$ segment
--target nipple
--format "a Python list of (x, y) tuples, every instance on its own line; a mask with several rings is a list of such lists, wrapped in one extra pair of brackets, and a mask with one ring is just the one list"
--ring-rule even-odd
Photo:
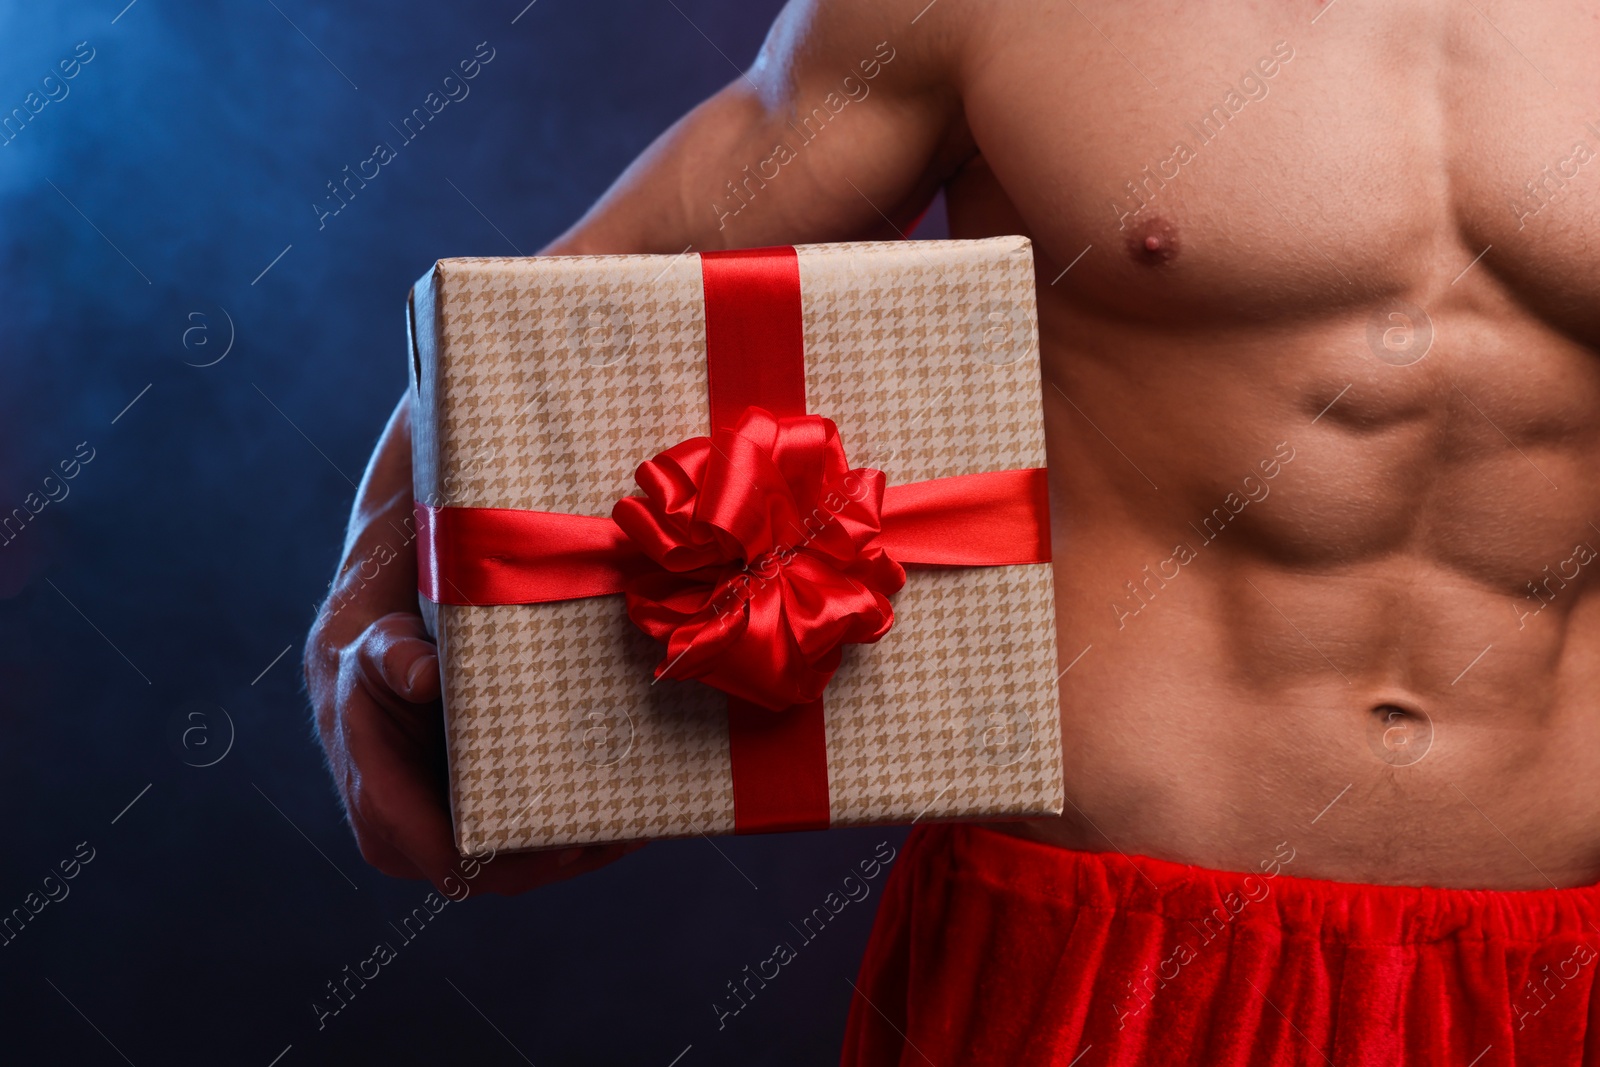
[(1179, 252), (1178, 232), (1170, 222), (1160, 217), (1152, 217), (1134, 228), (1128, 237), (1128, 251), (1135, 262), (1150, 266), (1158, 266), (1171, 262)]

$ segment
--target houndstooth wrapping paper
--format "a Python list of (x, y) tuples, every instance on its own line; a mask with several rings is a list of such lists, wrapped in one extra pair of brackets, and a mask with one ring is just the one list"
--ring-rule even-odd
[[(704, 308), (698, 255), (443, 259), (415, 285), (410, 302), (414, 395), (414, 490), (422, 503), (607, 515), (617, 498), (635, 493), (634, 468), (670, 445), (709, 432)], [(726, 696), (696, 681), (651, 683), (662, 648), (628, 622), (621, 595), (530, 605), (486, 606), (420, 605), (440, 651), (455, 837), (462, 853), (733, 832)], [(1053, 599), (1049, 564), (911, 571), (894, 603), (896, 625), (878, 644), (850, 646), (824, 697), (832, 825), (1058, 815), (1062, 796)], [(1045, 464), (1031, 244), (1022, 236), (980, 240), (797, 246), (803, 303), (807, 410), (837, 423), (851, 466), (881, 468), (891, 484)]]

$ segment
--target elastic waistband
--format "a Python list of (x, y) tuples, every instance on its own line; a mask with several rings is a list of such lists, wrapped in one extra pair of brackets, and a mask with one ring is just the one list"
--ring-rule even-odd
[(1600, 886), (1517, 891), (1370, 885), (1297, 877), (1291, 873), (1298, 858), (1288, 842), (1262, 858), (1255, 872), (1218, 871), (1136, 855), (1072, 851), (975, 826), (918, 827), (909, 845), (948, 850), (946, 876), (983, 882), (992, 893), (1018, 893), (1058, 903), (1064, 910), (1089, 908), (1161, 916), (1171, 922), (1190, 923), (1201, 933), (1261, 922), (1279, 929), (1348, 942), (1407, 944), (1447, 940), (1544, 941), (1565, 935), (1600, 936)]

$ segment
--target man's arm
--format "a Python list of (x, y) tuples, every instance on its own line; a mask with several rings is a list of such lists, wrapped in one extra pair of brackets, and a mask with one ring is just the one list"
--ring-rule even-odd
[(962, 118), (947, 21), (939, 31), (910, 23), (915, 5), (852, 0), (795, 0), (779, 15), (752, 67), (663, 133), (574, 227), (544, 250), (546, 254), (645, 252), (676, 254), (691, 246), (697, 250), (901, 236), (945, 181), (974, 151)]
[[(591, 210), (542, 254), (655, 253), (897, 236), (971, 152), (948, 50), (955, 35), (947, 19), (940, 33), (912, 24), (915, 6), (862, 0), (795, 0), (779, 15), (753, 67), (666, 131), (635, 161)], [(359, 487), (335, 583), (308, 636), (304, 666), (320, 739), (364, 858), (387, 874), (442, 882), (458, 866), (446, 798), (438, 657), (417, 613), (415, 545), (404, 539), (413, 507), (409, 395), (402, 397), (382, 435)], [(496, 857), (475, 879), (475, 887), (510, 894), (600, 866), (630, 850), (626, 845)], [(398, 557), (374, 569), (392, 550)]]

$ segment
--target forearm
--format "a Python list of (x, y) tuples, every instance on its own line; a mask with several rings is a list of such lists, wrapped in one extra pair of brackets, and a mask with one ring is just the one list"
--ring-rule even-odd
[(345, 644), (358, 636), (374, 617), (393, 611), (416, 611), (417, 604), (412, 493), (410, 398), (409, 389), (398, 401), (370, 459), (355, 498), (336, 575), (312, 629), (312, 646), (327, 648)]

